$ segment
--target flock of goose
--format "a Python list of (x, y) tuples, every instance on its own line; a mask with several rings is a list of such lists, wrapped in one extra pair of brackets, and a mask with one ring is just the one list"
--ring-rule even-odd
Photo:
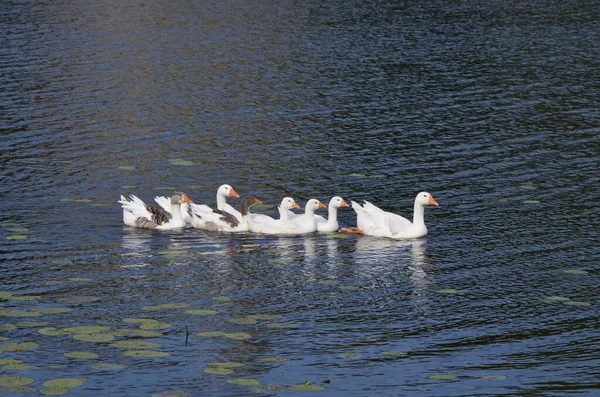
[(345, 200), (338, 196), (333, 197), (329, 203), (327, 219), (314, 213), (319, 208), (328, 208), (317, 199), (311, 199), (306, 203), (304, 213), (296, 213), (291, 210), (301, 208), (292, 197), (285, 197), (278, 206), (279, 214), (278, 219), (262, 214), (256, 214), (249, 211), (252, 205), (262, 202), (253, 196), (243, 197), (240, 212), (227, 203), (227, 197), (239, 197), (238, 193), (229, 185), (225, 184), (218, 187), (216, 199), (216, 210), (204, 204), (195, 204), (184, 192), (176, 192), (170, 197), (155, 197), (156, 206), (146, 204), (132, 193), (126, 197), (122, 195), (119, 201), (123, 209), (123, 218), (125, 225), (141, 228), (164, 230), (182, 228), (189, 225), (198, 229), (223, 232), (250, 232), (266, 234), (295, 235), (311, 233), (316, 231), (325, 233), (336, 231), (399, 239), (419, 238), (427, 234), (424, 218), (424, 206), (438, 204), (432, 195), (426, 192), (420, 193), (415, 197), (413, 222), (399, 215), (384, 211), (367, 201), (362, 205), (354, 201), (350, 202), (357, 215), (357, 227), (339, 229), (337, 218), (338, 209), (349, 206)]

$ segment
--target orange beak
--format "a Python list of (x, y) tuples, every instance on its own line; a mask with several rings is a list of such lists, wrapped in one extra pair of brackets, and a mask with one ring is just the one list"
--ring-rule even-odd
[(255, 198), (255, 200), (254, 204), (262, 204), (262, 203), (259, 199)]
[(349, 206), (345, 200), (342, 200), (341, 205), (343, 207), (349, 207)]
[(326, 205), (322, 204), (324, 203), (319, 202), (319, 208), (327, 208)]
[(440, 206), (439, 205), (433, 197), (433, 196), (430, 195), (428, 203), (430, 205)]
[(292, 208), (295, 208), (300, 209), (300, 207), (298, 203), (294, 202), (294, 205), (293, 203)]
[(239, 198), (239, 196), (237, 192), (232, 188), (231, 189), (229, 195), (230, 196), (234, 197)]
[(184, 195), (183, 201), (187, 203), (193, 203), (193, 201), (186, 195)]

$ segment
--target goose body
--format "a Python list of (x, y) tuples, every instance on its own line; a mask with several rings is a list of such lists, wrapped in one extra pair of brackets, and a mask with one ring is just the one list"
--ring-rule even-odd
[(427, 235), (427, 230), (424, 220), (424, 207), (428, 205), (439, 206), (432, 195), (426, 192), (421, 192), (415, 197), (413, 220), (412, 222), (401, 216), (381, 209), (366, 200), (362, 206), (359, 203), (352, 201), (352, 207), (355, 211), (357, 215), (357, 227), (348, 229), (343, 229), (340, 231), (345, 231), (379, 237), (386, 237), (396, 239), (406, 239), (417, 238)]
[(241, 220), (234, 214), (224, 210), (215, 209), (210, 211), (198, 211), (192, 210), (190, 215), (191, 217), (191, 222), (190, 223), (194, 228), (212, 231), (229, 232), (243, 232), (249, 230), (248, 221), (249, 214), (249, 209), (252, 205), (261, 203), (259, 200), (252, 196), (247, 196), (242, 200), (241, 207), (241, 212), (235, 211), (241, 214)]
[(126, 225), (139, 228), (165, 230), (181, 228), (185, 227), (186, 223), (181, 214), (181, 205), (192, 202), (184, 192), (175, 192), (169, 200), (170, 210), (159, 207), (148, 205), (136, 196), (131, 194), (127, 197), (121, 195), (119, 202), (122, 206), (123, 210), (123, 220)]
[[(263, 214), (249, 214), (249, 221), (250, 231), (258, 232), (261, 230), (253, 230), (253, 227), (257, 228), (261, 225), (271, 224), (272, 222), (276, 222), (277, 220), (267, 215)], [(300, 208), (293, 198), (289, 197), (284, 197), (278, 207), (280, 216), (280, 220), (287, 220), (287, 212), (293, 208)]]
[(290, 235), (311, 233), (317, 231), (317, 221), (314, 213), (317, 209), (326, 207), (318, 199), (310, 199), (305, 206), (305, 213), (301, 215), (297, 216), (292, 219), (287, 219), (271, 220), (267, 222), (264, 222), (257, 218), (249, 217), (249, 227), (251, 231), (267, 234), (286, 234)]
[(324, 217), (314, 214), (317, 221), (317, 230), (320, 232), (336, 232), (339, 228), (339, 224), (337, 218), (337, 213), (339, 208), (346, 207), (350, 207), (345, 200), (338, 196), (334, 196), (330, 201), (328, 207), (328, 217), (326, 220)]

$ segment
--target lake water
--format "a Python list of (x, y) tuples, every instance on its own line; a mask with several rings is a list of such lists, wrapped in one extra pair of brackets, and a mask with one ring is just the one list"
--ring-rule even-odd
[[(600, 390), (599, 248), (600, 120), (600, 7), (597, 1), (249, 1), (57, 1), (7, 0), (0, 3), (0, 183), (0, 384), (8, 396), (46, 393), (94, 396), (281, 396), (312, 395), (335, 396), (593, 396)], [(196, 202), (214, 204), (216, 190), (222, 182), (261, 199), (266, 214), (287, 194), (301, 203), (314, 197), (326, 202), (335, 194), (350, 200), (369, 200), (385, 209), (411, 217), (414, 197), (420, 191), (430, 191), (441, 206), (425, 210), (429, 236), (412, 242), (337, 234), (296, 237), (218, 234), (188, 229), (164, 233), (123, 227), (118, 195), (132, 192), (146, 201), (182, 189)], [(60, 390), (47, 381), (59, 378), (86, 378)], [(357, 218), (351, 209), (340, 212), (341, 226), (354, 226)]]

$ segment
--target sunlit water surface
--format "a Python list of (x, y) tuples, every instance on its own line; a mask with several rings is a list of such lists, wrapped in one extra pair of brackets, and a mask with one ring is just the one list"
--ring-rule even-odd
[[(92, 396), (166, 395), (217, 396), (318, 394), (332, 396), (596, 395), (600, 388), (598, 203), (600, 135), (600, 8), (596, 2), (355, 1), (297, 2), (232, 1), (78, 2), (11, 0), (0, 3), (0, 129), (2, 134), (0, 180), (0, 382), (15, 376), (31, 378), (30, 384), (1, 390), (18, 395), (49, 388), (43, 383), (56, 378), (86, 378), (69, 394)], [(441, 206), (425, 210), (429, 236), (412, 242), (333, 234), (296, 237), (215, 234), (189, 229), (164, 233), (124, 228), (117, 197), (130, 191), (147, 200), (182, 189), (197, 202), (212, 203), (219, 184), (230, 183), (241, 194), (254, 194), (267, 205), (258, 209), (269, 214), (283, 196), (290, 195), (300, 202), (340, 195), (347, 200), (366, 200), (410, 218), (416, 192), (430, 191)], [(40, 329), (103, 325), (104, 342), (88, 342), (68, 330), (56, 335)], [(163, 357), (138, 357), (113, 342), (133, 340), (160, 344), (147, 348)], [(144, 326), (130, 319), (155, 318), (144, 327), (160, 334), (131, 334)], [(341, 211), (340, 224), (354, 226), (353, 210)], [(95, 358), (71, 358), (69, 352), (93, 352)], [(217, 362), (243, 363), (222, 371)]]

